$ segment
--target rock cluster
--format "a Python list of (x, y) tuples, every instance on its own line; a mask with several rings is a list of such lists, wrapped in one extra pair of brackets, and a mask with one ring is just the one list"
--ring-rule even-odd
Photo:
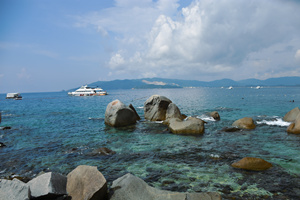
[[(9, 199), (14, 200), (29, 200), (33, 199), (46, 200), (107, 200), (109, 199), (114, 200), (184, 200), (186, 199), (195, 200), (201, 199), (206, 200), (221, 200), (221, 195), (215, 192), (193, 193), (183, 193), (166, 191), (157, 189), (150, 186), (141, 179), (130, 174), (127, 174), (113, 181), (110, 191), (108, 191), (106, 179), (96, 167), (84, 165), (80, 165), (71, 172), (66, 177), (60, 174), (51, 172), (43, 174), (33, 179), (26, 184), (17, 179), (9, 180), (0, 179), (0, 199), (7, 200)], [(109, 198), (109, 193), (111, 194)]]

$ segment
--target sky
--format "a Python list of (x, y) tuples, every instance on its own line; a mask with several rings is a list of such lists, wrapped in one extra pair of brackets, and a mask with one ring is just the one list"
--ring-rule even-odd
[(155, 77), (190, 80), (210, 81), (228, 78), (235, 80), (254, 78), (263, 80), (268, 78), (288, 76), (300, 76), (300, 0), (294, 0), (175, 0), (73, 0), (0, 0), (0, 93), (15, 92), (45, 92), (66, 90), (97, 81), (106, 81), (118, 79), (135, 79)]

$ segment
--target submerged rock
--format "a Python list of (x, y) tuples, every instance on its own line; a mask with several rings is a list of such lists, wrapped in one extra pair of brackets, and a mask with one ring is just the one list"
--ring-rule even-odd
[(232, 126), (244, 129), (255, 129), (256, 127), (256, 126), (252, 118), (248, 117), (243, 117), (245, 118), (242, 118), (238, 120), (235, 121), (232, 125)]
[(299, 107), (296, 107), (287, 113), (286, 114), (283, 118), (283, 120), (289, 122), (293, 122), (297, 119), (300, 119), (300, 111)]
[(44, 198), (53, 198), (53, 199), (67, 194), (66, 187), (67, 181), (67, 177), (64, 176), (58, 173), (53, 172), (49, 172), (38, 176), (27, 183), (30, 188), (32, 197), (37, 198), (43, 197)]
[(3, 143), (1, 142), (0, 142), (0, 148), (3, 147), (7, 146)]
[(169, 128), (172, 133), (179, 134), (200, 134), (204, 133), (204, 121), (200, 119), (192, 117), (190, 117), (185, 120), (181, 120), (177, 118), (174, 118), (169, 121)]
[(164, 121), (166, 118), (166, 114), (169, 104), (173, 102), (172, 101), (166, 97), (158, 95), (154, 95), (149, 98), (149, 100), (148, 98), (144, 104), (144, 109), (145, 119), (152, 121)]
[(262, 159), (258, 158), (249, 157), (245, 157), (237, 162), (233, 163), (231, 166), (235, 168), (246, 169), (244, 170), (260, 171), (269, 169), (271, 166), (272, 168), (272, 164)]
[(0, 199), (3, 200), (29, 200), (30, 198), (30, 189), (28, 185), (17, 179), (10, 180), (0, 179)]
[(293, 123), (290, 124), (287, 129), (287, 132), (290, 133), (296, 134), (300, 134), (300, 119), (297, 120)]
[(107, 198), (107, 183), (105, 178), (102, 174), (102, 173), (97, 170), (97, 167), (94, 166), (80, 165), (67, 175), (67, 190), (68, 194), (72, 197), (72, 200), (99, 200), (97, 199), (106, 200)]
[(105, 123), (108, 125), (115, 127), (119, 127), (126, 126), (134, 124), (140, 119), (138, 115), (135, 110), (134, 108), (134, 110), (124, 104), (121, 101), (117, 100), (112, 101), (114, 102), (109, 103), (106, 109), (105, 116)]
[(234, 127), (225, 127), (221, 129), (221, 131), (228, 132), (236, 132), (242, 130), (240, 128)]
[(132, 175), (128, 173), (114, 181), (113, 182), (111, 188), (114, 191), (110, 199), (113, 200), (170, 200), (197, 200), (201, 199), (206, 200), (221, 200), (221, 195), (215, 192), (193, 193), (186, 193), (174, 192), (163, 190), (156, 189), (150, 186), (141, 179)]
[(116, 152), (111, 150), (112, 149), (109, 149), (105, 147), (101, 147), (101, 148), (96, 149), (91, 152), (92, 155), (112, 155), (116, 154)]

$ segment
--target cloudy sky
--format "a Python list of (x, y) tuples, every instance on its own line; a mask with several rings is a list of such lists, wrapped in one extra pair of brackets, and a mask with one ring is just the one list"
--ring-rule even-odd
[(240, 80), (250, 78), (265, 79), (273, 77), (290, 76), (300, 76), (300, 0), (246, 0), (242, 1), (232, 0), (88, 0), (28, 0), (22, 1), (0, 0), (0, 93), (13, 92), (27, 92), (58, 91), (75, 87), (100, 80), (131, 79), (150, 77), (157, 77), (208, 81), (226, 78)]

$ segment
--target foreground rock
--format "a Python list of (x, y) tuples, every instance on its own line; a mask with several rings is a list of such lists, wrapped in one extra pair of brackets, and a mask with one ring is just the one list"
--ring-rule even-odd
[(10, 180), (0, 179), (0, 199), (3, 200), (29, 200), (30, 198), (30, 189), (28, 185), (17, 179)]
[(169, 121), (169, 128), (172, 133), (179, 134), (200, 134), (204, 133), (204, 121), (200, 119), (192, 117), (190, 117), (185, 120), (181, 120), (177, 118), (174, 118)]
[(145, 119), (152, 121), (164, 121), (166, 118), (166, 114), (169, 104), (173, 102), (167, 98), (163, 96), (157, 95), (152, 95), (144, 104), (144, 109)]
[(237, 127), (243, 129), (255, 129), (256, 127), (256, 126), (252, 118), (246, 117), (235, 121), (232, 125), (232, 126)]
[(287, 132), (290, 133), (296, 134), (300, 134), (300, 119), (297, 120), (293, 123), (290, 124), (287, 129)]
[(140, 118), (133, 107), (133, 105), (131, 109), (129, 106), (127, 106), (120, 101), (118, 100), (116, 100), (110, 103), (109, 103), (106, 109), (105, 116), (105, 123), (108, 125), (115, 127), (119, 127), (131, 125), (136, 123), (136, 121), (140, 119)]
[(300, 119), (300, 109), (297, 107), (293, 109), (287, 113), (286, 114), (283, 118), (283, 120), (289, 122), (293, 122), (297, 119)]
[(231, 166), (235, 168), (246, 169), (244, 170), (260, 171), (270, 169), (268, 168), (272, 167), (272, 164), (262, 159), (258, 158), (249, 157), (245, 157), (239, 161), (232, 164)]
[(221, 196), (217, 193), (213, 192), (201, 193), (183, 193), (166, 191), (157, 189), (152, 187), (148, 185), (141, 179), (130, 174), (127, 174), (119, 178), (112, 183), (111, 189), (114, 191), (110, 199), (113, 200), (221, 200)]
[(37, 177), (28, 182), (27, 184), (30, 188), (31, 192), (31, 196), (35, 198), (42, 198), (40, 197), (47, 198), (53, 198), (53, 199), (67, 194), (66, 187), (67, 181), (67, 177), (64, 176), (58, 173), (50, 172), (48, 172)]
[(67, 190), (68, 194), (72, 197), (72, 200), (99, 200), (99, 199), (103, 200), (107, 199), (107, 183), (105, 178), (102, 174), (102, 173), (97, 170), (97, 167), (93, 166), (80, 165), (67, 175)]

